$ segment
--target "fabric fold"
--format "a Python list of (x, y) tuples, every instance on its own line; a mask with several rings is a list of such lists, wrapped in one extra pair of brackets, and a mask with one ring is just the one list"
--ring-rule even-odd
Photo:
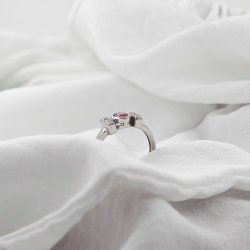
[[(86, 42), (107, 68), (124, 78), (140, 86), (151, 93), (166, 98), (179, 101), (203, 103), (249, 103), (248, 93), (249, 85), (248, 56), (247, 52), (250, 37), (248, 36), (249, 14), (235, 16), (212, 22), (201, 21), (192, 11), (179, 7), (172, 2), (162, 1), (149, 1), (145, 2), (142, 11), (139, 4), (134, 3), (132, 14), (130, 7), (130, 1), (124, 1), (122, 5), (118, 2), (113, 0), (97, 1), (85, 1), (79, 2), (78, 8), (71, 14), (70, 25), (72, 29), (72, 39), (80, 37), (85, 47)], [(146, 25), (149, 18), (156, 27), (153, 32), (151, 25)], [(158, 13), (156, 18), (153, 14), (152, 8)], [(138, 20), (133, 17), (138, 14)], [(113, 6), (108, 8), (100, 6)], [(117, 22), (112, 22), (114, 17)], [(170, 26), (172, 33), (168, 30)]]
[[(180, 201), (192, 198), (207, 198), (233, 188), (244, 190), (250, 190), (250, 170), (249, 166), (250, 158), (248, 153), (232, 145), (223, 143), (207, 141), (199, 141), (187, 144), (178, 144), (159, 149), (145, 157), (142, 161), (118, 151), (113, 146), (106, 147), (105, 143), (93, 140), (85, 139), (88, 131), (81, 135), (73, 136), (30, 137), (1, 143), (1, 159), (2, 173), (1, 177), (2, 193), (1, 198), (2, 202), (8, 201), (1, 213), (4, 218), (10, 218), (17, 217), (9, 226), (14, 232), (3, 231), (0, 243), (3, 249), (49, 249), (90, 210), (103, 200), (109, 193), (111, 187), (118, 181), (127, 182), (131, 189), (138, 187), (162, 201)], [(20, 207), (18, 213), (22, 215), (19, 220), (14, 206)], [(9, 187), (13, 187), (8, 192), (4, 191)], [(46, 193), (44, 188), (37, 188), (37, 186), (46, 187)], [(10, 154), (13, 160), (8, 161)], [(180, 159), (179, 155), (186, 156)], [(16, 190), (19, 190), (17, 199)], [(29, 211), (33, 209), (32, 216)], [(28, 193), (27, 190), (34, 190)], [(133, 203), (131, 199), (128, 203)]]
[[(41, 37), (4, 31), (0, 31), (0, 235), (0, 250), (83, 250), (189, 249), (248, 250), (250, 245), (250, 194), (249, 82), (250, 78), (249, 64), (250, 24), (248, 8), (237, 8), (237, 3), (202, 0), (122, 0), (78, 0), (69, 14), (67, 34), (59, 36)], [(148, 143), (144, 134), (136, 129), (125, 129), (101, 142), (94, 139), (99, 131), (99, 119), (120, 111), (135, 112), (143, 116), (143, 120), (153, 133), (157, 143), (157, 150), (148, 154)]]

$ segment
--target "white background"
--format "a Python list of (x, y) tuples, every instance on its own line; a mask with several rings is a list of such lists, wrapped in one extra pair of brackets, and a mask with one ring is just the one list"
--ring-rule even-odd
[(75, 0), (0, 0), (0, 29), (36, 34), (41, 35), (48, 35), (61, 33), (66, 31), (66, 24), (67, 16)]
[[(59, 34), (66, 31), (66, 26), (67, 16), (75, 0), (0, 0), (0, 29), (29, 33), (40, 35), (44, 35)], [(250, 0), (226, 0), (225, 2), (229, 3), (233, 6), (242, 8), (246, 8), (250, 9)], [(210, 0), (217, 3), (221, 1), (215, 0)]]

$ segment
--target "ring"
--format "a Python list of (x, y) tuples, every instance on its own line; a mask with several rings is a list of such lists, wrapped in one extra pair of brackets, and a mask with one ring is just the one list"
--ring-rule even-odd
[(149, 144), (149, 152), (150, 152), (156, 149), (156, 147), (154, 137), (152, 133), (149, 129), (145, 124), (143, 124), (143, 117), (133, 112), (128, 113), (122, 112), (117, 112), (111, 117), (105, 117), (100, 120), (100, 123), (102, 127), (102, 128), (95, 139), (102, 140), (103, 142), (108, 135), (112, 135), (116, 133), (118, 130), (133, 127), (131, 128), (136, 128), (140, 129), (146, 134)]

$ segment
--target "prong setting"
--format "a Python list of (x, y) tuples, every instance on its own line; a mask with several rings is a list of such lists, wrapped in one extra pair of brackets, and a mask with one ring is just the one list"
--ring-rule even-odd
[(106, 117), (105, 117), (101, 119), (100, 122), (100, 123), (102, 127), (107, 129), (107, 133), (110, 135), (112, 135), (116, 133), (117, 132), (117, 128), (115, 123), (112, 118)]
[(139, 128), (141, 128), (143, 124), (143, 120), (142, 116), (141, 116), (138, 114), (134, 112), (130, 112), (129, 115), (130, 119), (130, 123), (132, 127)]
[(107, 129), (107, 133), (110, 135), (116, 134), (117, 130), (131, 127), (140, 128), (142, 127), (143, 123), (143, 117), (138, 114), (134, 112), (124, 113), (126, 112), (117, 112), (111, 117), (105, 117), (100, 120), (101, 125), (102, 127)]

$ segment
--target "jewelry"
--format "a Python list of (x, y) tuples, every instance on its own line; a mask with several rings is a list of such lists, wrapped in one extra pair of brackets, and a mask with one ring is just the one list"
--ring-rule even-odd
[(117, 131), (118, 130), (131, 127), (140, 129), (146, 134), (149, 144), (149, 152), (150, 152), (156, 149), (156, 147), (154, 137), (152, 133), (149, 129), (145, 124), (143, 124), (143, 117), (133, 112), (128, 113), (122, 112), (117, 112), (111, 117), (105, 117), (100, 120), (100, 125), (101, 123), (102, 128), (96, 138), (103, 141), (108, 135), (112, 135), (116, 133)]

